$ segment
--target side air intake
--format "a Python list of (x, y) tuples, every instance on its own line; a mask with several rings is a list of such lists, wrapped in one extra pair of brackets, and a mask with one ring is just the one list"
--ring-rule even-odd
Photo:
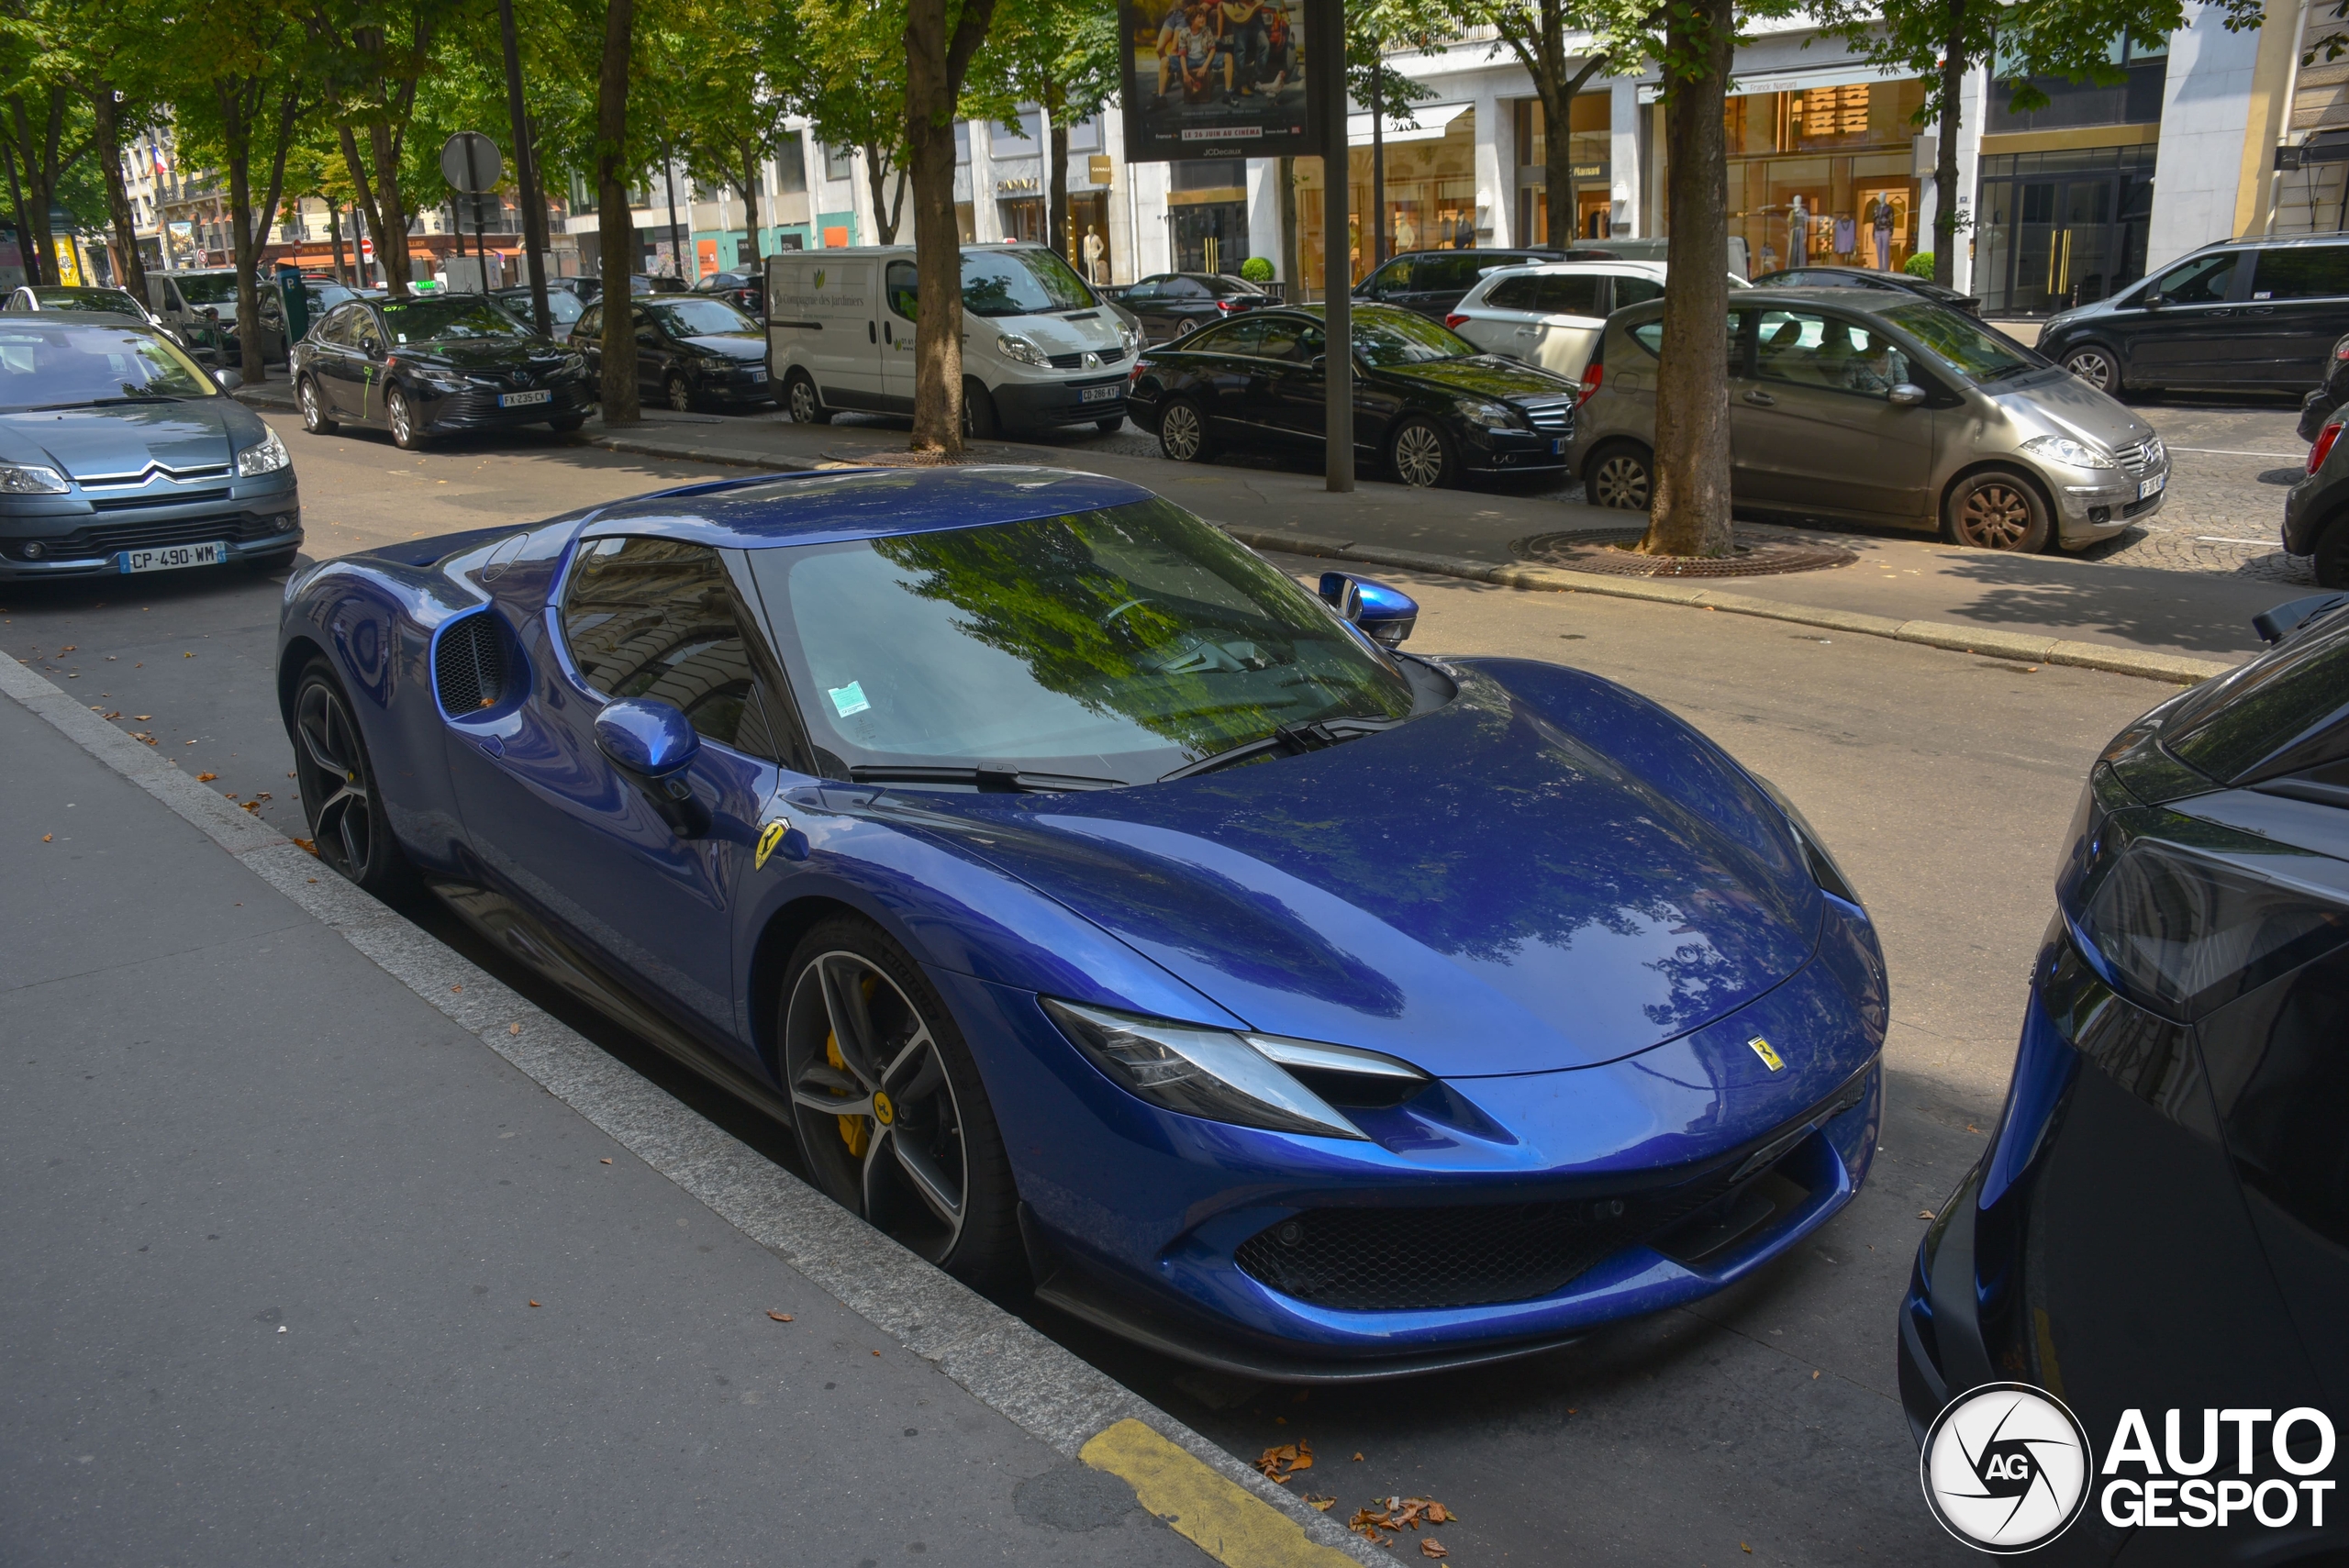
[(449, 717), (460, 717), (496, 704), (503, 695), (507, 677), (505, 651), (491, 612), (484, 610), (457, 620), (443, 629), (436, 643), (433, 666), (436, 693), (441, 709)]

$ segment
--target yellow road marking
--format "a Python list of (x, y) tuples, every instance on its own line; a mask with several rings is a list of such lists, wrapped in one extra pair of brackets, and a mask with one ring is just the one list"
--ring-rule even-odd
[(1140, 1421), (1129, 1418), (1112, 1425), (1088, 1440), (1078, 1455), (1089, 1466), (1117, 1475), (1132, 1485), (1142, 1505), (1228, 1568), (1360, 1568), (1353, 1557), (1308, 1540), (1298, 1523)]

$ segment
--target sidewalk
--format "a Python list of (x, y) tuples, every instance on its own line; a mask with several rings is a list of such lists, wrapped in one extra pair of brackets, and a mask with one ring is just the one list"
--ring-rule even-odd
[[(2052, 555), (2022, 556), (1950, 546), (1930, 539), (1821, 530), (1817, 534), (1858, 554), (1854, 566), (1787, 575), (1712, 580), (1719, 589), (1786, 606), (1788, 618), (1808, 619), (1807, 607), (1828, 613), (1815, 623), (1861, 629), (1838, 616), (1974, 629), (2009, 647), (2065, 640), (2198, 662), (2202, 674), (2240, 662), (2261, 650), (2249, 618), (2296, 593), (2290, 586), (2220, 573), (2167, 571)], [(1503, 490), (1427, 492), (1365, 478), (1351, 495), (1330, 495), (1316, 473), (1239, 463), (1182, 465), (1148, 456), (993, 440), (976, 450), (1001, 462), (1044, 463), (1122, 477), (1162, 493), (1264, 548), (1285, 548), (1374, 561), (1408, 551), (1391, 562), (1442, 571), (1435, 556), (1493, 567), (1520, 565), (1511, 542), (1550, 532), (1625, 528), (1638, 520), (1620, 512)], [(798, 426), (778, 415), (725, 417), (648, 410), (640, 425), (613, 431), (592, 420), (581, 439), (619, 452), (790, 471), (903, 450), (904, 429), (874, 424)], [(1577, 574), (1544, 584), (1603, 592), (1628, 581)], [(290, 390), (276, 383), (244, 392), (255, 403), (290, 407)]]
[(860, 1224), (11, 659), (0, 661), (0, 1122), (13, 1187), (0, 1221), (0, 1560), (26, 1562), (888, 1562), (1344, 1564), (1362, 1560), (1327, 1519), (1266, 1503), (1231, 1458)]

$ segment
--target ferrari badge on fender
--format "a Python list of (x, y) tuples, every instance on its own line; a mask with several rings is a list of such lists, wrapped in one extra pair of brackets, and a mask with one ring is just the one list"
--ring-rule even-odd
[(787, 818), (778, 817), (769, 820), (762, 827), (756, 847), (753, 869), (763, 870), (773, 852), (779, 847), (791, 829), (791, 823)]

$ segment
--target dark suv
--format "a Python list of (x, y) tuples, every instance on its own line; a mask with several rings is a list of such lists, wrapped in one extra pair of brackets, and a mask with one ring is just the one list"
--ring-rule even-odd
[(1565, 251), (1551, 249), (1410, 250), (1397, 255), (1357, 284), (1352, 293), (1355, 300), (1403, 306), (1441, 322), (1485, 272), (1497, 269), (1566, 260)]
[(2105, 393), (2178, 388), (2304, 392), (2323, 380), (2331, 345), (2349, 328), (2349, 235), (2226, 241), (2204, 247), (2110, 298), (2055, 315), (2043, 327), (2038, 349)]

